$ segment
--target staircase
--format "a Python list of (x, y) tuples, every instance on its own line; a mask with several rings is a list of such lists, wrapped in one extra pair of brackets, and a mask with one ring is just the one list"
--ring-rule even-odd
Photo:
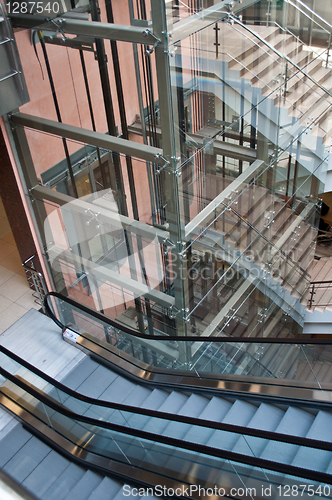
[[(328, 311), (332, 311), (332, 283), (327, 283), (325, 286), (323, 282), (322, 284), (315, 285), (312, 306), (312, 310), (316, 310), (321, 312)], [(314, 260), (314, 262), (311, 279), (312, 282), (320, 282), (318, 281), (327, 282), (332, 281), (332, 257), (322, 257), (318, 260)]]
[[(200, 61), (202, 71), (207, 76), (199, 82), (203, 91), (212, 93), (222, 101), (225, 97), (228, 106), (236, 113), (250, 123), (252, 119), (251, 112), (253, 105), (257, 110), (257, 122), (251, 124), (267, 139), (285, 151), (295, 154), (296, 147), (289, 145), (295, 140), (299, 140), (302, 149), (299, 161), (309, 172), (314, 172), (325, 181), (325, 169), (318, 170), (321, 163), (327, 163), (327, 159), (330, 134), (331, 97), (321, 87), (331, 90), (332, 86), (331, 69), (323, 67), (323, 57), (316, 54), (292, 35), (282, 32), (278, 27), (254, 26), (246, 26), (236, 21), (232, 27), (223, 22), (223, 42), (217, 59), (212, 49), (215, 38), (212, 26), (207, 35), (204, 56)], [(302, 69), (308, 76), (303, 75), (296, 66)], [(279, 56), (284, 55), (287, 59), (283, 59)], [(277, 49), (276, 54), (271, 48)], [(187, 64), (184, 57), (183, 65)]]

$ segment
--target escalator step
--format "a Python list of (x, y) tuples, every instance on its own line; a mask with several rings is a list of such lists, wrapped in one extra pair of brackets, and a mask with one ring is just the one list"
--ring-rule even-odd
[(63, 472), (44, 493), (43, 500), (63, 500), (75, 486), (80, 480), (86, 472), (84, 468), (77, 465), (71, 462), (68, 467)]
[(58, 453), (52, 450), (34, 469), (21, 484), (38, 497), (42, 497), (48, 488), (50, 488), (59, 477), (70, 465), (71, 462)]
[[(187, 401), (187, 396), (181, 393), (173, 391), (167, 398), (159, 408), (159, 411), (176, 414), (178, 414), (181, 409)], [(158, 418), (148, 417), (149, 420), (147, 420), (144, 426), (144, 430), (154, 433), (158, 434), (163, 432), (168, 424), (168, 421)]]
[(98, 368), (99, 364), (94, 361), (87, 355), (64, 379), (62, 382), (63, 384), (72, 389), (75, 390)]
[[(255, 413), (247, 426), (250, 428), (270, 431), (274, 431), (277, 427), (284, 415), (284, 411), (274, 406), (262, 403)], [(237, 443), (233, 447), (234, 452), (255, 456), (259, 456), (267, 444), (267, 440), (250, 436), (243, 437), (239, 435)]]
[[(301, 447), (296, 454), (292, 462), (292, 465), (303, 467), (319, 471), (326, 471), (332, 458), (332, 453), (328, 451), (310, 448)], [(332, 442), (332, 415), (325, 411), (319, 411), (316, 416), (306, 436), (309, 438)], [(310, 455), (310, 460), (307, 459)]]
[(87, 500), (92, 493), (98, 486), (102, 482), (103, 476), (94, 472), (87, 470), (83, 476), (76, 484), (71, 490), (68, 495), (63, 500)]
[[(217, 397), (213, 397), (205, 408), (200, 416), (200, 418), (207, 420), (211, 420), (221, 422), (232, 405), (231, 403), (227, 401)], [(211, 428), (205, 427), (192, 426), (184, 437), (185, 440), (205, 445), (215, 431)]]
[(18, 424), (1, 440), (0, 445), (0, 468), (3, 468), (8, 461), (31, 439), (31, 434)]
[(6, 464), (3, 468), (3, 470), (13, 477), (17, 482), (22, 483), (31, 473), (47, 455), (51, 452), (51, 448), (47, 445), (33, 436), (28, 440)]
[(101, 396), (117, 378), (117, 376), (115, 373), (100, 365), (99, 365), (97, 369), (93, 371), (89, 377), (85, 379), (83, 383), (77, 388), (77, 391), (85, 395), (95, 398), (108, 399)]
[[(170, 394), (159, 389), (154, 389), (142, 404), (142, 408), (154, 410), (158, 410), (165, 401)], [(145, 415), (135, 414), (130, 417), (128, 421), (130, 426), (139, 429), (143, 429), (147, 423), (152, 418)]]
[(87, 500), (112, 500), (122, 488), (123, 486), (121, 483), (108, 477), (105, 477), (93, 492)]
[[(305, 437), (309, 430), (314, 419), (314, 416), (307, 412), (298, 408), (293, 407), (289, 407), (285, 413), (276, 430), (276, 432), (292, 435)], [(294, 458), (299, 448), (299, 446), (281, 442), (270, 441), (267, 444), (261, 455), (262, 458), (290, 464)]]
[[(241, 400), (237, 400), (232, 406), (229, 411), (224, 418), (222, 422), (232, 424), (246, 426), (252, 418), (254, 414), (257, 410), (257, 407), (251, 404)], [(216, 430), (212, 435), (206, 444), (210, 446), (226, 450), (231, 450), (235, 444), (238, 438), (236, 434), (224, 431)]]
[(98, 398), (102, 400), (115, 402), (120, 403), (125, 399), (136, 389), (137, 385), (133, 382), (121, 376), (117, 376), (114, 380), (109, 382), (108, 386), (101, 392)]
[[(177, 414), (185, 416), (197, 417), (201, 414), (207, 405), (209, 401), (208, 399), (202, 396), (196, 394), (192, 394), (187, 400)], [(163, 431), (164, 435), (176, 438), (182, 439), (189, 429), (190, 426), (173, 421), (172, 420)]]

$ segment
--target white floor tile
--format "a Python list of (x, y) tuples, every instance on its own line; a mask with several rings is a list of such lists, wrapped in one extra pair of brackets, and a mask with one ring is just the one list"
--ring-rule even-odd
[(16, 274), (12, 271), (0, 265), (0, 286), (2, 285), (15, 275)]
[(29, 285), (26, 279), (22, 276), (15, 274), (10, 279), (0, 286), (0, 295), (1, 295), (15, 302), (26, 293), (29, 288)]
[(1, 323), (1, 313), (7, 309), (10, 306), (14, 303), (13, 301), (1, 295), (0, 296), (0, 325)]
[(25, 314), (28, 310), (25, 308), (17, 304), (13, 303), (13, 304), (6, 309), (6, 310), (1, 313), (0, 320), (0, 333), (2, 333)]
[[(41, 309), (41, 305), (37, 304), (35, 301), (35, 296), (34, 298), (32, 294), (34, 290), (30, 289), (26, 292), (18, 299), (14, 302), (25, 308), (29, 310), (29, 309), (33, 308), (37, 310)], [(1, 298), (0, 300), (0, 308), (1, 306)]]

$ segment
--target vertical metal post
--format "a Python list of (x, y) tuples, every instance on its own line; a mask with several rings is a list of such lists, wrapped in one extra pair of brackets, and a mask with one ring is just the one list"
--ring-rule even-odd
[(219, 34), (220, 28), (218, 27), (218, 23), (215, 23), (215, 27), (213, 28), (215, 31), (215, 42), (214, 44), (216, 48), (216, 59), (218, 59), (219, 50), (219, 46), (220, 46), (218, 34)]
[[(107, 65), (107, 57), (105, 51), (104, 41), (100, 39), (95, 39), (97, 59), (98, 61), (100, 76), (106, 116), (107, 124), (110, 135), (116, 136), (116, 128), (113, 104), (111, 94), (109, 77)], [(121, 214), (127, 216), (128, 214), (121, 165), (119, 156), (117, 154), (113, 154), (113, 160), (116, 182), (116, 186), (119, 197), (119, 207)], [(100, 17), (97, 5), (96, 0), (90, 0), (91, 17), (93, 21), (100, 21)]]
[(179, 204), (178, 182), (176, 170), (177, 165), (176, 154), (174, 126), (173, 109), (169, 55), (169, 35), (167, 31), (167, 21), (166, 17), (165, 4), (163, 0), (151, 0), (151, 10), (154, 35), (161, 41), (155, 48), (156, 67), (161, 125), (163, 156), (169, 163), (167, 172), (165, 168), (162, 173), (165, 177), (166, 203), (166, 215), (169, 226), (170, 239), (173, 245), (172, 253), (175, 257), (172, 263), (172, 269), (174, 281), (174, 294), (176, 307), (180, 312), (176, 317), (177, 335), (186, 335), (186, 323), (184, 319), (185, 313), (185, 303), (183, 282), (184, 278), (184, 266), (180, 255), (182, 251), (182, 230), (180, 221)]

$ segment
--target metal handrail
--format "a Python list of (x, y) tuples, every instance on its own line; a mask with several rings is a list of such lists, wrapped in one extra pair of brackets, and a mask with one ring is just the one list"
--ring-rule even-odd
[[(79, 425), (83, 423), (91, 425), (91, 434), (101, 429), (111, 430), (123, 435), (169, 446), (204, 455), (246, 464), (255, 467), (266, 469), (283, 474), (287, 474), (328, 484), (331, 478), (330, 474), (283, 463), (236, 452), (212, 447), (208, 445), (154, 433), (150, 431), (138, 429), (78, 414), (62, 405), (46, 394), (0, 367), (0, 374), (48, 407), (78, 423)], [(292, 443), (307, 447), (331, 451), (332, 447), (331, 443), (308, 438), (270, 432), (272, 440)], [(82, 461), (88, 457), (89, 450), (85, 449), (82, 443), (71, 441), (74, 446), (70, 453), (81, 455)], [(21, 419), (26, 408), (23, 402), (11, 397), (6, 392), (3, 396), (11, 401), (21, 409), (20, 415)], [(99, 457), (99, 466), (103, 471), (103, 458), (110, 462), (109, 458), (96, 449), (91, 452)], [(255, 433), (260, 437), (267, 436), (269, 431), (252, 430), (248, 427), (248, 434)], [(63, 436), (58, 428), (56, 432), (68, 440), (68, 436)], [(48, 422), (47, 427), (53, 429), (52, 423)], [(11, 410), (15, 412), (11, 404)], [(210, 421), (206, 422), (210, 427)], [(235, 432), (236, 426), (232, 426)], [(33, 425), (29, 422), (29, 427)], [(85, 453), (80, 452), (84, 449)]]
[[(297, 3), (301, 4), (302, 7), (306, 8), (309, 12), (315, 16), (321, 21), (323, 21), (332, 31), (332, 25), (329, 23), (322, 17), (314, 11), (307, 5), (300, 0), (297, 0)], [(284, 0), (289, 4), (293, 6), (293, 7), (304, 15), (309, 19), (314, 22), (325, 31), (330, 34), (330, 32), (321, 26), (304, 12), (295, 4), (290, 0)]]
[[(54, 313), (49, 303), (49, 298), (54, 297), (79, 309), (89, 315), (133, 337), (140, 338), (151, 341), (155, 340), (167, 342), (171, 341), (184, 342), (203, 342), (207, 341), (211, 343), (234, 343), (273, 344), (309, 345), (313, 344), (328, 345), (332, 345), (332, 339), (312, 338), (290, 338), (282, 337), (278, 338), (272, 337), (222, 337), (200, 336), (156, 335), (152, 336), (147, 334), (141, 333), (136, 330), (117, 321), (73, 299), (64, 296), (57, 292), (49, 292), (45, 297), (44, 303), (47, 314), (62, 330), (66, 327), (57, 317)], [(90, 341), (97, 343), (98, 339)]]
[(279, 57), (287, 61), (298, 70), (301, 74), (307, 78), (320, 88), (324, 92), (332, 98), (332, 94), (324, 86), (320, 85), (317, 81), (304, 71), (286, 55), (284, 55), (277, 50), (262, 37), (252, 30), (246, 25), (241, 22), (238, 18), (229, 13), (228, 17), (248, 31), (257, 38)]
[[(327, 280), (325, 281), (313, 281), (310, 283), (310, 287), (312, 286), (310, 293), (310, 297), (308, 301), (308, 309), (312, 308), (314, 302), (315, 302), (313, 297), (316, 293), (315, 289), (320, 288), (331, 288), (332, 286), (332, 280)], [(331, 307), (332, 303), (326, 304), (319, 303), (315, 304), (318, 307), (325, 307), (330, 305)]]

